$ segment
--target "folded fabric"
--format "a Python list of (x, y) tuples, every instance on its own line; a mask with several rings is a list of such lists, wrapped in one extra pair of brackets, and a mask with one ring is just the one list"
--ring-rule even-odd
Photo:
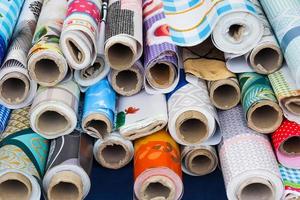
[(300, 197), (300, 170), (296, 169), (287, 168), (281, 165), (279, 165), (279, 169), (282, 177), (285, 188), (283, 199), (286, 200), (292, 200), (299, 199)]
[(110, 0), (108, 5), (107, 26), (105, 48), (105, 56), (109, 66), (114, 69), (118, 70), (130, 68), (141, 56), (143, 51), (143, 26), (142, 22), (143, 18), (142, 13), (142, 1), (130, 0)]
[(93, 137), (102, 139), (113, 130), (115, 114), (116, 106), (116, 95), (114, 91), (110, 85), (107, 79), (104, 79), (89, 88), (86, 92), (84, 101), (83, 114), (81, 125), (84, 131), (88, 134)]
[(33, 43), (33, 47), (30, 50), (28, 56), (28, 68), (30, 77), (41, 85), (44, 86), (53, 86), (57, 84), (63, 80), (63, 79), (68, 77), (68, 73), (70, 74), (67, 63), (59, 46), (59, 40), (62, 28), (62, 25), (66, 15), (67, 11), (67, 0), (48, 0), (43, 3), (42, 10), (38, 21), (32, 43)]
[(228, 199), (234, 200), (241, 199), (269, 199), (280, 200), (283, 194), (284, 190), (283, 184), (280, 175), (277, 162), (271, 145), (267, 137), (264, 135), (259, 134), (248, 128), (245, 120), (243, 117), (243, 113), (241, 105), (226, 111), (219, 112), (219, 115), (223, 139), (219, 147), (219, 155)]
[(168, 116), (166, 100), (164, 95), (162, 94), (149, 95), (144, 90), (139, 93), (133, 96), (127, 97), (121, 96), (118, 100), (116, 126), (122, 136), (127, 139), (132, 140), (149, 135), (162, 129), (165, 127), (168, 121)]
[(300, 125), (294, 122), (288, 121), (289, 120), (284, 120), (284, 121), (281, 125), (272, 135), (272, 140), (276, 155), (279, 162), (280, 163), (284, 166), (290, 168), (300, 169)]
[(10, 118), (10, 116), (11, 110), (0, 104), (0, 133), (2, 133), (6, 128), (8, 122)]

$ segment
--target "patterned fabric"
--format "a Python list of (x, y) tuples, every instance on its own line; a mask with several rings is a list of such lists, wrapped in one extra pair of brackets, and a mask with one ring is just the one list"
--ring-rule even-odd
[(285, 189), (284, 196), (286, 200), (291, 200), (294, 198), (299, 198), (300, 196), (300, 171), (299, 169), (295, 169), (287, 168), (281, 165), (279, 165), (279, 169), (284, 183)]
[(2, 133), (5, 129), (9, 120), (10, 116), (11, 110), (0, 104), (0, 133)]

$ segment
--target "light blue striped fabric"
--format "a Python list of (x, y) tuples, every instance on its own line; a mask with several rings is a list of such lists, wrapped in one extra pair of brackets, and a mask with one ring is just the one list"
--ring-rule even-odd
[(0, 133), (2, 133), (5, 129), (9, 120), (10, 116), (11, 110), (0, 104)]

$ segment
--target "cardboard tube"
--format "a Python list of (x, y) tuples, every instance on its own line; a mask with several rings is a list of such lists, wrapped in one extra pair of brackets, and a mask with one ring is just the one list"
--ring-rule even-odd
[(159, 89), (165, 89), (173, 85), (174, 82), (176, 78), (176, 67), (170, 63), (164, 62), (159, 62), (161, 63), (157, 63), (154, 65), (149, 67), (147, 70), (145, 75), (149, 84), (153, 87)]
[(80, 77), (82, 80), (86, 80), (93, 79), (99, 76), (103, 71), (105, 67), (105, 62), (102, 58), (98, 58), (93, 65), (90, 66), (84, 69), (80, 70)]
[(261, 133), (270, 133), (275, 131), (280, 125), (283, 119), (283, 114), (281, 109), (278, 104), (272, 101), (267, 100), (256, 103), (254, 106), (250, 107), (247, 113), (248, 125), (252, 129)]
[(82, 64), (82, 63), (85, 59), (85, 54), (83, 50), (79, 44), (73, 39), (72, 38), (68, 38), (66, 41), (68, 51), (73, 59), (73, 61), (74, 61), (78, 64)]
[(47, 195), (49, 200), (60, 200), (67, 199), (78, 200), (82, 200), (83, 198), (83, 184), (81, 180), (80, 176), (73, 172), (69, 171), (63, 171), (56, 174), (55, 174), (51, 180), (47, 191)]
[(83, 119), (82, 124), (83, 129), (88, 132), (91, 132), (92, 135), (96, 135), (99, 138), (103, 138), (109, 133), (112, 131), (113, 124), (112, 123), (105, 115), (105, 114), (102, 115), (98, 113), (88, 115), (86, 118)]
[(285, 101), (284, 99), (284, 104), (287, 110), (294, 114), (298, 116), (300, 116), (300, 98), (297, 96), (293, 97), (288, 97)]
[(198, 143), (207, 139), (208, 137), (208, 121), (205, 115), (197, 111), (189, 110), (191, 111), (186, 111), (179, 115), (177, 119), (175, 124), (176, 128), (176, 133), (180, 139), (190, 144), (193, 144)]
[(293, 136), (288, 138), (282, 143), (281, 144), (279, 148), (280, 152), (284, 153), (285, 155), (292, 156), (299, 156), (300, 154), (300, 136)]
[(9, 172), (0, 177), (0, 199), (10, 199), (25, 200), (29, 200), (31, 196), (32, 190), (32, 186), (30, 181), (27, 177), (22, 174), (15, 172)]
[(30, 88), (30, 83), (27, 77), (23, 74), (19, 72), (13, 72), (6, 74), (0, 81), (0, 97), (5, 103), (14, 105), (19, 104), (24, 101), (25, 101), (29, 94)]

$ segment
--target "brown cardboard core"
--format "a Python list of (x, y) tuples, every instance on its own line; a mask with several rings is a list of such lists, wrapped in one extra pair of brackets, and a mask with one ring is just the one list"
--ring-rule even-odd
[[(256, 128), (261, 130), (268, 129), (271, 127), (277, 126), (279, 118), (281, 117), (282, 118), (277, 110), (272, 106), (268, 105), (263, 105), (265, 106), (258, 107), (255, 109), (253, 111), (250, 115), (251, 121)], [(280, 122), (278, 123), (281, 123), (281, 119)]]
[(27, 97), (29, 90), (29, 82), (26, 83), (22, 80), (18, 78), (8, 78), (2, 83), (1, 88), (1, 96), (2, 96), (4, 101), (8, 103), (12, 103), (13, 104), (21, 102)]
[(136, 72), (131, 70), (122, 70), (124, 71), (119, 71), (117, 75), (116, 76), (116, 84), (120, 91), (120, 92), (123, 91), (128, 92), (136, 89), (137, 87), (138, 81), (138, 77)]
[(69, 39), (67, 42), (69, 51), (71, 55), (76, 63), (81, 63), (83, 60), (83, 54), (81, 50), (80, 49), (79, 47), (78, 49), (76, 42), (72, 41), (74, 40)]
[(26, 185), (22, 182), (18, 180), (7, 180), (1, 183), (0, 184), (0, 199), (7, 200), (28, 200), (30, 197), (30, 192)]
[(292, 137), (291, 137), (284, 141), (284, 143), (282, 145), (282, 149), (285, 153), (289, 154), (298, 155), (300, 154), (300, 136), (294, 136)]
[(171, 191), (169, 187), (166, 187), (166, 186), (159, 182), (151, 182), (146, 188), (144, 194), (147, 198), (145, 199), (149, 200), (160, 197), (163, 197), (159, 199), (168, 199)]
[(114, 66), (118, 68), (122, 68), (125, 66), (129, 66), (132, 64), (134, 57), (134, 53), (128, 46), (118, 43), (113, 45), (108, 49), (108, 59), (112, 66)]
[(54, 82), (57, 80), (60, 74), (59, 68), (57, 64), (52, 60), (48, 59), (42, 59), (38, 61), (37, 61), (35, 65), (34, 72), (36, 77), (38, 81), (43, 82), (49, 83)]
[(191, 118), (189, 119), (185, 119), (187, 120), (183, 121), (179, 128), (180, 132), (181, 135), (186, 142), (192, 143), (196, 143), (202, 140), (207, 134), (207, 125), (200, 120), (195, 118)]
[(71, 183), (65, 182), (60, 182), (54, 186), (53, 187), (51, 190), (51, 196), (50, 200), (68, 200), (66, 199), (75, 200), (80, 199), (80, 194), (78, 189), (77, 186)]
[(174, 67), (163, 63), (157, 63), (157, 64), (150, 68), (150, 69), (147, 75), (147, 79), (151, 85), (152, 85), (157, 88), (167, 88), (171, 86), (174, 82), (176, 77), (176, 73)]
[(271, 48), (263, 48), (255, 55), (254, 56), (254, 66), (260, 65), (260, 66), (264, 68), (266, 72), (272, 72), (279, 67), (277, 66), (280, 65), (280, 54), (275, 49)]
[(46, 111), (40, 115), (37, 120), (37, 127), (40, 132), (46, 134), (44, 133), (60, 132), (68, 127), (68, 120), (62, 115), (55, 111)]
[(241, 191), (241, 196), (240, 200), (255, 200), (259, 199), (268, 200), (272, 200), (273, 198), (273, 191), (266, 185), (262, 183), (251, 183), (244, 187)]
[(108, 127), (106, 123), (107, 122), (105, 122), (101, 120), (91, 120), (87, 122), (85, 126), (87, 130), (93, 132), (93, 133), (97, 133), (97, 135), (99, 135), (103, 137), (108, 133)]
[(126, 151), (123, 146), (116, 144), (111, 144), (113, 145), (108, 145), (104, 148), (102, 150), (101, 154), (105, 162), (109, 163), (110, 164), (117, 164), (121, 162), (121, 161), (125, 159), (126, 155)]
[(230, 26), (228, 32), (229, 36), (230, 36), (235, 40), (239, 42), (240, 41), (241, 41), (243, 33), (244, 33), (245, 29), (246, 28), (242, 25), (238, 24), (234, 24)]
[(297, 115), (300, 115), (300, 102), (298, 98), (299, 97), (295, 98), (297, 97), (293, 98), (290, 98), (290, 102), (289, 100), (286, 104), (286, 108), (291, 112)]
[(85, 69), (81, 70), (81, 78), (84, 79), (91, 79), (96, 77), (103, 71), (104, 67), (103, 63), (99, 62), (95, 62), (93, 65)]
[(213, 92), (212, 98), (213, 102), (217, 107), (222, 109), (226, 108), (230, 108), (236, 105), (239, 101), (239, 91), (237, 91), (237, 89), (231, 85), (227, 84), (222, 84), (224, 85), (219, 85)]
[(203, 173), (211, 170), (212, 162), (211, 164), (212, 160), (210, 158), (205, 155), (199, 155), (192, 158), (192, 159), (190, 168), (193, 173), (199, 174), (203, 174)]

